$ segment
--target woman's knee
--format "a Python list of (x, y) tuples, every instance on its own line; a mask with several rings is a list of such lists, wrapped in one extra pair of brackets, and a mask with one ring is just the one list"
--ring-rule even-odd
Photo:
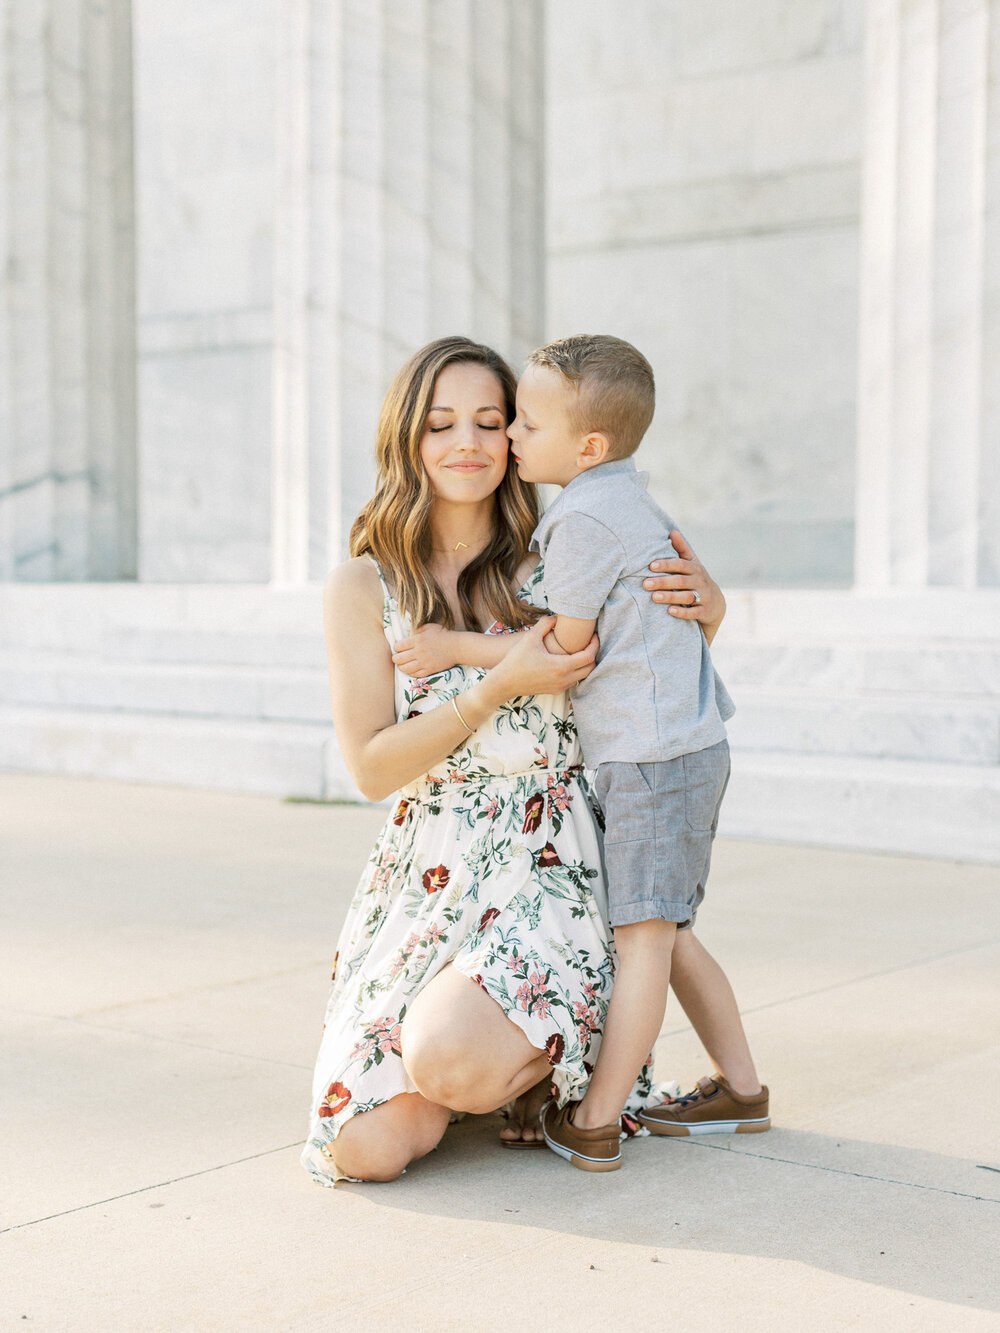
[(510, 1061), (503, 1061), (498, 1053), (486, 1046), (457, 1042), (444, 1035), (435, 1040), (425, 1033), (418, 1035), (407, 1045), (404, 1024), (403, 1056), (409, 1076), (423, 1096), (441, 1106), (472, 1114), (487, 1114), (506, 1104), (512, 1097), (511, 1084), (523, 1071), (523, 1064), (509, 1067)]
[(341, 1142), (343, 1132), (331, 1146), (330, 1152), (339, 1173), (350, 1178), (376, 1183), (389, 1182), (398, 1178), (414, 1158), (399, 1150), (397, 1145), (361, 1145)]
[(447, 1123), (447, 1118), (440, 1107), (422, 1108), (423, 1113), (414, 1113), (408, 1106), (397, 1108), (394, 1103), (411, 1100), (408, 1094), (371, 1111), (354, 1117), (344, 1124), (329, 1150), (339, 1172), (352, 1178), (375, 1182), (387, 1182), (398, 1178), (410, 1163), (431, 1151), (439, 1142)]
[[(426, 1099), (454, 1110), (480, 1114), (496, 1110), (522, 1090), (523, 1075), (542, 1055), (515, 1024), (505, 1016), (499, 1004), (470, 979), (447, 967), (419, 994), (402, 1022), (401, 1053), (408, 1075)], [(536, 1071), (525, 1087), (538, 1080)]]
[(424, 1029), (407, 1032), (405, 1019), (402, 1037), (402, 1054), (407, 1073), (418, 1090), (427, 1100), (454, 1110), (470, 1110), (466, 1104), (474, 1084), (470, 1076), (468, 1052), (445, 1034), (435, 1034)]

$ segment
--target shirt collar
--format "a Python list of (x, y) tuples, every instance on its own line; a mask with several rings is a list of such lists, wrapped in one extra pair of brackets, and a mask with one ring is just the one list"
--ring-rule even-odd
[(582, 472), (572, 479), (564, 489), (579, 488), (593, 481), (617, 474), (637, 474), (637, 469), (634, 457), (630, 456), (622, 459), (611, 460), (597, 465)]

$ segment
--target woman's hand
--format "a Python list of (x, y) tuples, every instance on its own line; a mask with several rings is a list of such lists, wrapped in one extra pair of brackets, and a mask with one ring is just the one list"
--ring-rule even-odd
[(680, 532), (674, 528), (669, 535), (678, 558), (652, 561), (650, 568), (659, 576), (646, 578), (642, 586), (652, 592), (654, 601), (667, 603), (669, 614), (679, 618), (695, 620), (701, 624), (707, 640), (710, 644), (726, 613), (726, 603), (724, 595)]
[(429, 623), (419, 627), (411, 636), (396, 642), (392, 658), (394, 664), (411, 677), (423, 678), (448, 670), (457, 664), (453, 639), (450, 631), (435, 623)]
[(547, 695), (560, 693), (586, 678), (593, 669), (598, 647), (596, 634), (587, 647), (575, 654), (558, 654), (547, 651), (544, 641), (556, 623), (556, 616), (541, 618), (530, 630), (519, 633), (502, 663), (492, 669), (480, 684), (496, 706), (512, 698), (534, 694)]

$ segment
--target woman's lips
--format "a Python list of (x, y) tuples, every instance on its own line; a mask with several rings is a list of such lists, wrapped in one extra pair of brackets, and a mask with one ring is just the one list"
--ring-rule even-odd
[(485, 463), (455, 463), (457, 464), (445, 465), (449, 470), (466, 471), (476, 471), (483, 470), (489, 465)]

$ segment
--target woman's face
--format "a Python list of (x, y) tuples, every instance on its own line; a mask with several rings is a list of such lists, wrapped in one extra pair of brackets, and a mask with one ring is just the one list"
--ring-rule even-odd
[(434, 493), (438, 498), (458, 503), (478, 503), (494, 492), (504, 477), (508, 459), (507, 421), (502, 385), (494, 372), (478, 363), (458, 362), (445, 366), (435, 381), (431, 407), (420, 443), (420, 456)]

